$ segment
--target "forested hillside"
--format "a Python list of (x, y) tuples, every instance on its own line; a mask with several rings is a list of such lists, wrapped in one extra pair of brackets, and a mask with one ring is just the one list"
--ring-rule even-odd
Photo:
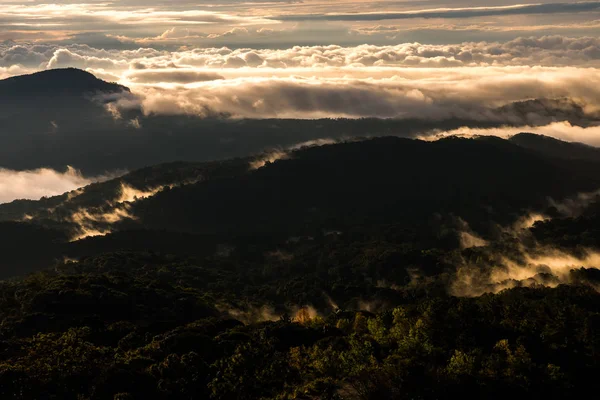
[[(248, 308), (238, 310), (228, 309), (213, 295), (223, 288), (208, 282), (227, 281), (231, 271), (209, 269), (183, 261), (149, 254), (121, 254), (88, 259), (31, 276), (22, 281), (1, 283), (0, 290), (3, 343), (0, 352), (0, 392), (4, 398), (35, 399), (51, 398), (60, 399), (317, 399), (478, 398), (560, 398), (586, 395), (597, 389), (599, 309), (599, 294), (589, 287), (521, 288), (475, 298), (458, 298), (425, 293), (401, 298), (394, 306), (378, 312), (341, 310), (316, 315), (313, 308), (298, 308), (294, 314), (277, 312), (266, 308), (250, 313)], [(241, 278), (236, 289), (248, 286)]]
[(22, 399), (353, 399), (530, 398), (563, 398), (597, 391), (600, 311), (600, 255), (599, 212), (600, 164), (591, 147), (576, 155), (581, 146), (536, 136), (521, 136), (513, 141), (496, 138), (451, 138), (430, 142), (389, 137), (307, 147), (209, 163), (169, 163), (139, 170), (56, 197), (0, 205), (1, 264), (0, 299), (0, 397)]

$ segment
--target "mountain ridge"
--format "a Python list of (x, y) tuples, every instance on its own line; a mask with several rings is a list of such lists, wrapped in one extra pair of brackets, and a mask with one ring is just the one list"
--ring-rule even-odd
[(512, 136), (507, 140), (522, 147), (537, 151), (550, 156), (566, 159), (582, 159), (596, 161), (600, 160), (600, 149), (580, 142), (570, 142), (543, 135), (527, 132), (522, 132)]
[[(121, 177), (58, 196), (38, 201), (15, 201), (0, 206), (0, 220), (32, 220), (69, 231), (77, 228), (72, 215), (86, 209), (88, 219), (119, 212), (123, 218), (107, 224), (101, 221), (87, 221), (88, 225), (103, 231), (149, 228), (198, 233), (252, 232), (288, 229), (302, 231), (307, 227), (325, 223), (332, 229), (360, 223), (381, 223), (381, 215), (413, 221), (416, 217), (427, 218), (432, 213), (467, 213), (482, 220), (497, 218), (509, 224), (511, 215), (519, 216), (528, 207), (541, 210), (548, 196), (559, 199), (575, 192), (596, 190), (600, 185), (596, 172), (600, 171), (600, 162), (590, 159), (565, 160), (518, 144), (513, 141), (492, 137), (470, 139), (451, 137), (432, 142), (394, 137), (381, 137), (319, 146), (308, 146), (292, 151), (260, 154), (252, 157), (198, 163), (176, 162), (135, 170)], [(484, 209), (489, 206), (496, 210), (491, 214)], [(579, 179), (570, 178), (575, 170)], [(519, 192), (507, 189), (520, 186)], [(140, 201), (133, 201), (137, 192)]]
[(131, 92), (128, 87), (114, 83), (110, 83), (102, 80), (87, 71), (75, 68), (62, 68), (60, 69), (51, 69), (30, 74), (6, 78), (0, 81), (0, 97), (8, 95), (21, 97), (24, 96), (46, 96), (50, 97), (58, 95), (64, 95), (79, 96), (88, 94), (107, 93)]

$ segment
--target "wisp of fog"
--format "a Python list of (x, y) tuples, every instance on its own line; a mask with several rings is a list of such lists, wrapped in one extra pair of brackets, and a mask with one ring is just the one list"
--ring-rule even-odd
[(50, 196), (59, 195), (74, 190), (92, 183), (106, 180), (111, 178), (111, 176), (107, 176), (85, 177), (81, 172), (70, 166), (63, 172), (48, 168), (42, 168), (34, 170), (18, 171), (0, 168), (0, 203), (5, 203), (20, 199), (36, 200), (46, 196)]

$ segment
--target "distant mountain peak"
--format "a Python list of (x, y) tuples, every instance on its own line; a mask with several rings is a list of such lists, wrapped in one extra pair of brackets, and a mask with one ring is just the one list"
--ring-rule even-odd
[(67, 95), (76, 96), (80, 96), (99, 93), (109, 93), (128, 92), (130, 91), (127, 87), (113, 83), (106, 82), (97, 78), (89, 72), (74, 68), (67, 68), (63, 69), (51, 69), (31, 74), (12, 77), (0, 81), (0, 97), (46, 96)]
[(594, 147), (578, 142), (569, 142), (564, 140), (541, 134), (534, 133), (528, 132), (521, 132), (514, 135), (509, 138), (509, 142), (510, 141), (517, 144), (521, 144), (526, 142), (533, 143), (543, 143), (569, 147), (569, 146), (586, 147), (590, 149), (595, 149)]
[(509, 141), (519, 146), (543, 153), (549, 156), (567, 159), (584, 159), (596, 161), (600, 160), (600, 149), (578, 142), (568, 142), (548, 136), (526, 132), (522, 132), (509, 138)]

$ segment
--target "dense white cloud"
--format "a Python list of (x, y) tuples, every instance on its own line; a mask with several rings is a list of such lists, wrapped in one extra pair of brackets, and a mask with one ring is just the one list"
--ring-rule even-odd
[[(143, 84), (135, 84), (139, 71), (130, 71), (123, 80), (140, 96), (142, 109), (147, 113), (188, 114), (228, 114), (235, 117), (270, 118), (368, 117), (445, 119), (456, 118), (504, 123), (538, 125), (573, 118), (584, 123), (593, 123), (599, 119), (600, 71), (590, 68), (509, 67), (431, 68), (311, 68), (287, 70), (271, 69), (220, 71), (225, 80), (204, 80), (182, 85), (182, 78), (188, 74), (192, 77), (210, 69), (169, 70), (157, 76), (157, 81), (152, 83), (146, 78)], [(535, 103), (534, 99), (563, 99), (548, 103)], [(169, 73), (177, 72), (177, 77), (170, 80)]]
[(109, 58), (105, 58), (94, 56), (78, 54), (68, 49), (62, 48), (56, 50), (46, 64), (46, 69), (73, 67), (82, 68), (84, 69), (90, 67), (108, 69), (117, 69), (121, 68), (123, 69), (128, 67), (127, 61), (123, 60), (116, 60)]
[(0, 203), (9, 202), (16, 199), (28, 199), (37, 200), (44, 196), (49, 196), (62, 194), (86, 185), (98, 179), (91, 179), (84, 177), (77, 171), (70, 167), (65, 173), (49, 169), (44, 168), (30, 171), (15, 171), (4, 169), (0, 169)]
[(432, 67), (533, 65), (554, 66), (586, 66), (595, 67), (600, 65), (600, 39), (593, 37), (572, 38), (561, 36), (546, 36), (542, 37), (522, 37), (506, 42), (467, 42), (457, 45), (429, 45), (417, 43), (404, 43), (391, 46), (364, 45), (348, 47), (334, 45), (320, 46), (295, 46), (283, 49), (263, 49), (247, 48), (231, 49), (226, 47), (198, 48), (175, 51), (162, 50), (145, 47), (123, 50), (103, 50), (84, 45), (15, 44), (11, 43), (0, 44), (0, 67), (21, 66), (43, 68), (53, 68), (71, 66), (82, 68), (98, 68), (122, 72), (129, 69), (144, 69), (197, 67), (220, 68), (262, 67), (281, 68), (305, 68), (354, 66), (359, 67)]
[(518, 133), (526, 132), (540, 134), (570, 142), (578, 142), (587, 144), (596, 147), (600, 147), (600, 126), (595, 126), (585, 127), (575, 126), (565, 121), (557, 122), (542, 126), (527, 126), (488, 128), (485, 129), (465, 127), (455, 130), (440, 132), (433, 132), (427, 135), (423, 135), (420, 139), (435, 140), (442, 137), (459, 135), (467, 137), (482, 136), (494, 136), (503, 138), (507, 138)]
[(17, 75), (27, 74), (28, 73), (32, 72), (34, 71), (26, 68), (25, 68), (21, 65), (13, 65), (9, 67), (4, 67), (0, 66), (0, 79), (2, 79)]
[[(63, 33), (63, 41), (21, 41), (0, 43), (0, 77), (51, 68), (76, 67), (88, 70), (100, 78), (128, 85), (138, 97), (138, 102), (129, 99), (110, 105), (115, 116), (125, 107), (140, 107), (144, 112), (207, 115), (213, 114), (255, 118), (280, 117), (316, 118), (321, 117), (458, 118), (535, 126), (566, 120), (572, 123), (593, 124), (598, 120), (600, 41), (597, 36), (539, 35), (541, 31), (560, 25), (565, 33), (581, 25), (592, 31), (600, 27), (600, 2), (547, 1), (539, 4), (527, 0), (516, 5), (508, 1), (438, 1), (434, 2), (362, 1), (346, 0), (335, 3), (311, 0), (296, 3), (268, 2), (215, 1), (200, 7), (189, 1), (160, 2), (131, 0), (117, 3), (88, 2), (61, 4), (6, 2), (0, 11), (0, 28), (17, 23), (22, 31), (31, 31), (35, 24), (45, 24), (45, 29)], [(395, 39), (411, 30), (424, 29), (453, 32), (492, 31), (505, 33), (516, 28), (531, 31), (531, 35), (500, 41), (464, 41), (459, 44), (429, 44), (417, 42), (399, 42)], [(331, 45), (340, 32), (358, 43), (384, 37), (393, 44)], [(544, 103), (529, 104), (526, 111), (508, 104), (536, 99), (563, 99), (564, 103), (547, 110)], [(269, 46), (279, 40), (314, 40), (323, 43), (307, 46)], [(309, 24), (286, 22), (304, 19), (329, 21)], [(529, 25), (533, 14), (543, 21)], [(386, 25), (372, 25), (378, 19), (386, 19)], [(516, 21), (507, 24), (506, 16), (514, 17)], [(219, 45), (228, 42), (237, 44), (231, 47)]]
[[(140, 99), (136, 105), (130, 99), (113, 107), (115, 114), (122, 105), (140, 107), (147, 113), (192, 114), (201, 115), (224, 114), (236, 117), (265, 118), (287, 117), (310, 118), (324, 117), (459, 118), (500, 123), (541, 125), (564, 120), (584, 124), (595, 123), (598, 119), (600, 71), (600, 39), (592, 37), (543, 36), (518, 38), (507, 42), (467, 42), (460, 45), (432, 45), (405, 43), (392, 46), (363, 45), (351, 47), (333, 45), (321, 46), (296, 46), (284, 49), (226, 48), (196, 48), (171, 51), (145, 47), (120, 50), (107, 50), (79, 44), (64, 45), (7, 43), (0, 46), (0, 73), (4, 76), (39, 69), (73, 66), (86, 69), (102, 78), (128, 85)], [(529, 105), (527, 110), (498, 108), (512, 103), (536, 99), (566, 99), (565, 103), (547, 111), (545, 104)]]

